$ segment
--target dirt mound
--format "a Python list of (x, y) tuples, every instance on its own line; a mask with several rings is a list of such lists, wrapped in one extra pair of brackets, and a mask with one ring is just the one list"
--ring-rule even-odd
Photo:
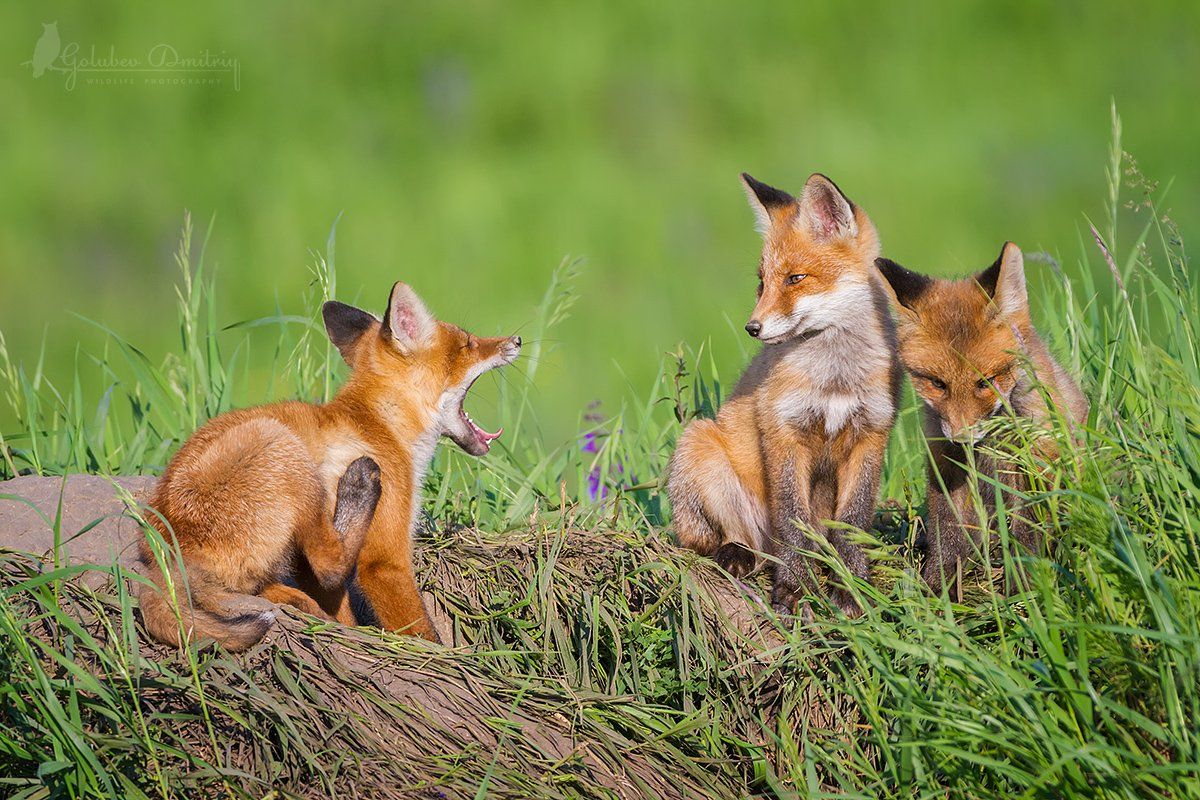
[[(779, 753), (777, 735), (798, 732), (835, 746), (858, 718), (822, 695), (814, 664), (800, 661), (762, 607), (760, 586), (736, 583), (652, 531), (636, 534), (579, 526), (569, 513), (548, 524), (496, 534), (467, 530), (429, 532), (419, 546), (418, 569), (431, 612), (450, 647), (317, 621), (287, 612), (262, 645), (236, 657), (211, 649), (181, 651), (147, 643), (137, 626), (133, 602), (113, 566), (86, 581), (53, 581), (48, 560), (0, 554), (0, 646), (8, 652), (16, 694), (51, 695), (59, 706), (75, 709), (82, 758), (115, 786), (170, 787), (167, 794), (222, 793), (257, 797), (274, 787), (286, 796), (437, 797), (740, 797), (762, 788)], [(112, 564), (112, 555), (128, 555), (129, 521), (115, 518), (126, 489), (144, 497), (150, 479), (133, 481), (73, 476), (67, 482), (61, 532), (105, 518), (78, 537), (62, 536), (70, 559)], [(55, 542), (42, 517), (6, 508), (17, 501), (0, 500), (0, 544), (38, 551)], [(53, 521), (62, 479), (23, 479), (0, 486), (0, 495), (21, 493)], [(24, 725), (25, 750), (38, 754), (37, 726)], [(10, 774), (22, 774), (19, 764), (0, 765)]]

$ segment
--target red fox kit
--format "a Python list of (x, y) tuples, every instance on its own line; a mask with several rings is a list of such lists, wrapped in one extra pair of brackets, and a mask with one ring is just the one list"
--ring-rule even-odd
[[(756, 568), (755, 551), (777, 557), (772, 601), (781, 610), (792, 611), (800, 594), (818, 589), (813, 564), (799, 552), (814, 549), (801, 525), (816, 529), (831, 520), (866, 529), (873, 521), (885, 448), (894, 422), (901, 373), (886, 293), (873, 265), (880, 248), (874, 225), (828, 178), (814, 173), (798, 199), (743, 174), (743, 183), (764, 239), (759, 269), (758, 300), (745, 330), (766, 345), (750, 364), (714, 420), (696, 419), (683, 432), (672, 460), (668, 485), (679, 543), (716, 559), (728, 572), (741, 576)], [(867, 556), (835, 526), (824, 531), (852, 575), (869, 580)], [(845, 587), (834, 585), (830, 597), (851, 616), (861, 611)]]
[[(181, 577), (172, 569), (185, 627), (193, 638), (210, 637), (235, 650), (258, 642), (274, 621), (273, 603), (287, 603), (316, 614), (354, 623), (344, 584), (357, 564), (357, 578), (382, 627), (435, 639), (414, 579), (411, 537), (423, 479), (439, 436), (447, 436), (468, 453), (481, 457), (502, 431), (488, 433), (468, 417), (462, 403), (473, 382), (486, 371), (512, 362), (520, 352), (520, 337), (478, 338), (451, 324), (437, 321), (407, 284), (394, 285), (383, 320), (343, 303), (327, 302), (322, 310), (327, 332), (352, 371), (346, 383), (327, 405), (287, 402), (227, 413), (208, 422), (182, 447), (165, 472), (150, 506), (163, 518), (151, 520), (170, 543), (169, 523), (186, 567), (190, 601), (183, 598)], [(179, 642), (179, 627), (148, 542), (141, 543), (141, 558), (156, 585), (141, 588), (140, 601), (145, 623), (152, 636), (170, 644)], [(309, 594), (281, 582), (294, 571)]]
[[(889, 260), (879, 258), (877, 265), (891, 287), (897, 312), (901, 358), (925, 407), (926, 432), (932, 456), (928, 479), (928, 551), (922, 575), (935, 592), (956, 578), (958, 565), (979, 542), (981, 532), (964, 470), (965, 450), (981, 440), (983, 420), (1006, 413), (1045, 422), (1052, 413), (1038, 384), (1072, 425), (1085, 421), (1089, 404), (1075, 380), (1057, 363), (1035, 330), (1030, 319), (1022, 252), (1012, 242), (1005, 244), (997, 261), (977, 275), (959, 280), (941, 280), (914, 273)], [(975, 460), (980, 469), (1015, 489), (1024, 488), (1027, 477), (981, 453)], [(1015, 539), (1030, 550), (1040, 547), (1031, 526), (1014, 516), (1010, 525)], [(978, 486), (985, 504), (994, 509), (994, 486), (990, 484)]]

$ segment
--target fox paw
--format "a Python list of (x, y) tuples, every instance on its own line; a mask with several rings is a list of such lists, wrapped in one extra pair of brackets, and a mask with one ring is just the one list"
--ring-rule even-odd
[(959, 566), (957, 561), (951, 560), (943, 562), (933, 558), (927, 558), (922, 568), (922, 576), (932, 593), (936, 596), (948, 591), (951, 597), (957, 597), (958, 587), (957, 575)]
[(795, 600), (790, 603), (783, 603), (776, 601), (772, 602), (771, 606), (776, 615), (782, 617), (798, 617), (802, 625), (811, 625), (815, 619), (811, 604), (807, 601), (800, 603), (798, 609)]
[(338, 533), (343, 535), (352, 531), (365, 532), (373, 517), (381, 492), (381, 472), (376, 462), (368, 457), (364, 456), (357, 459), (349, 465), (339, 481), (333, 524)]
[(833, 588), (830, 594), (831, 599), (836, 606), (850, 619), (855, 619), (861, 616), (863, 611), (861, 607), (851, 592), (845, 589), (839, 588)]
[(771, 605), (777, 614), (790, 616), (796, 613), (797, 604), (800, 597), (798, 590), (789, 586), (780, 585), (777, 578), (772, 590)]
[(733, 542), (728, 542), (720, 547), (714, 555), (714, 559), (718, 566), (736, 578), (743, 578), (752, 573), (756, 566), (756, 558), (753, 552), (741, 544)]

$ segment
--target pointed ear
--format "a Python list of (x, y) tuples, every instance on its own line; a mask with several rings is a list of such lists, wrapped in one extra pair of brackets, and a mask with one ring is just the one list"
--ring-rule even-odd
[(322, 315), (329, 338), (347, 363), (353, 366), (352, 355), (356, 344), (361, 338), (378, 320), (371, 314), (355, 307), (336, 301), (327, 301), (322, 308)]
[(876, 258), (875, 264), (890, 288), (897, 306), (915, 312), (915, 303), (933, 283), (933, 279), (907, 269), (892, 260), (884, 258)]
[(814, 173), (807, 181), (800, 198), (800, 224), (804, 224), (817, 239), (822, 241), (856, 237), (858, 232), (858, 228), (852, 204), (832, 180), (818, 173)]
[(770, 186), (755, 179), (747, 173), (741, 173), (742, 184), (756, 218), (756, 229), (763, 235), (796, 208), (796, 199), (786, 192)]
[(989, 267), (976, 276), (976, 281), (994, 302), (999, 312), (1005, 315), (1028, 311), (1028, 301), (1022, 250), (1012, 242), (1006, 242), (997, 260)]
[(426, 346), (431, 342), (436, 328), (436, 321), (412, 288), (402, 282), (397, 282), (392, 289), (383, 323), (383, 333), (393, 339), (401, 350), (407, 352)]

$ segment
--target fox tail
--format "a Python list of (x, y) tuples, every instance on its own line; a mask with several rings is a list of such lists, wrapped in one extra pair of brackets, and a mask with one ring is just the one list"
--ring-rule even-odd
[[(275, 622), (275, 606), (265, 598), (232, 592), (215, 580), (196, 564), (186, 564), (187, 592), (173, 553), (166, 552), (168, 565), (161, 570), (156, 560), (143, 552), (142, 570), (151, 583), (140, 583), (137, 591), (143, 623), (150, 634), (159, 641), (179, 647), (184, 641), (214, 640), (229, 650), (243, 650), (259, 642)], [(173, 602), (168, 587), (168, 574), (175, 589), (177, 602)]]

